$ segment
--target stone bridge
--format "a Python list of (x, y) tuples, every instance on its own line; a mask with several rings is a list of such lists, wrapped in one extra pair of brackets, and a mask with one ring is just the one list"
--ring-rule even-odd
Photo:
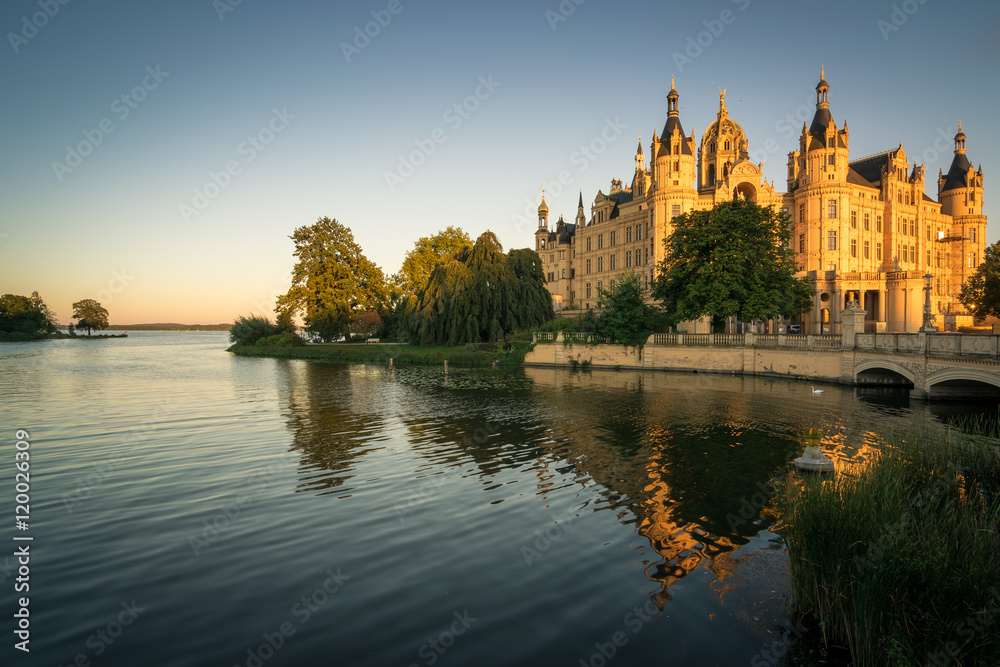
[(909, 387), (911, 397), (925, 399), (1000, 398), (1000, 335), (945, 333), (863, 333), (863, 319), (856, 331), (847, 317), (842, 335), (788, 335), (655, 333), (641, 348), (627, 348), (581, 333), (535, 333), (535, 346), (525, 359), (525, 365), (583, 366), (764, 375), (865, 386), (875, 385)]

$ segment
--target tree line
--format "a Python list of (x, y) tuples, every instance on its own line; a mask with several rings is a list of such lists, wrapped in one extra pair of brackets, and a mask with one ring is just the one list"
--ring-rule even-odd
[[(293, 318), (301, 318), (308, 333), (324, 340), (350, 340), (352, 336), (396, 337), (402, 342), (423, 345), (449, 345), (502, 341), (516, 332), (536, 329), (579, 328), (623, 344), (638, 345), (652, 332), (708, 315), (719, 321), (734, 315), (745, 322), (794, 317), (811, 310), (814, 290), (795, 264), (789, 214), (748, 201), (739, 200), (676, 216), (654, 279), (646, 288), (636, 272), (621, 272), (607, 287), (599, 287), (597, 307), (572, 320), (556, 319), (538, 253), (530, 249), (513, 249), (505, 253), (494, 233), (486, 231), (473, 241), (466, 232), (454, 226), (417, 240), (405, 257), (399, 273), (388, 276), (365, 255), (348, 227), (328, 216), (293, 231), (295, 261), (290, 289), (276, 300), (277, 323), (264, 319), (250, 327), (251, 317), (237, 321), (251, 338), (270, 338), (294, 331)], [(995, 243), (986, 253), (986, 260), (962, 291), (961, 299), (978, 317), (1000, 313), (1000, 250)]]
[[(53, 334), (59, 329), (55, 314), (36, 291), (28, 297), (22, 295), (6, 294), (0, 296), (0, 334), (7, 338), (35, 338)], [(98, 301), (91, 299), (85, 299), (71, 304), (74, 310), (73, 317), (78, 322), (69, 325), (70, 333), (74, 333), (75, 328), (87, 330), (89, 336), (92, 330), (100, 330), (108, 328), (108, 312)]]

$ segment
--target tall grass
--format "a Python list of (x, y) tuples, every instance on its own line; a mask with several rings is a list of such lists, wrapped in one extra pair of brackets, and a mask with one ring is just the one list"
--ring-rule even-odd
[(886, 435), (884, 446), (870, 464), (843, 471), (832, 480), (788, 478), (779, 488), (778, 501), (782, 511), (781, 530), (788, 544), (798, 612), (815, 617), (826, 640), (846, 645), (858, 665), (1000, 665), (1000, 448), (996, 439), (981, 422), (956, 430), (918, 426)]

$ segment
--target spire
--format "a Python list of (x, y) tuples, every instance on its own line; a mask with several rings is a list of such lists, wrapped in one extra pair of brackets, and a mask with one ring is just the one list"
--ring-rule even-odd
[(954, 157), (941, 191), (946, 191), (970, 186), (968, 175), (972, 168), (967, 156), (965, 144), (966, 136), (962, 130), (961, 121), (958, 132), (955, 136), (955, 146)]
[(962, 124), (960, 120), (959, 122), (958, 133), (954, 136), (955, 144), (955, 153), (956, 155), (965, 153), (965, 142), (966, 136), (962, 130)]
[(719, 89), (720, 95), (720, 105), (718, 115), (719, 120), (725, 119), (728, 115), (728, 111), (726, 107), (725, 102), (726, 89), (721, 88)]
[(828, 102), (828, 97), (829, 85), (825, 79), (825, 68), (821, 65), (821, 79), (816, 87), (817, 95), (817, 100), (816, 109), (827, 109), (829, 105)]
[(580, 209), (584, 208), (583, 207), (582, 192), (582, 188), (580, 191), (578, 207)]
[[(660, 139), (660, 143), (668, 147), (671, 146), (672, 137), (675, 131), (680, 135), (680, 148), (679, 153), (687, 154), (691, 154), (691, 150), (688, 145), (679, 117), (678, 104), (679, 96), (676, 90), (673, 86), (673, 76), (672, 78), (672, 87), (667, 96), (668, 102), (668, 117), (662, 132)], [(654, 151), (654, 159), (657, 157)]]

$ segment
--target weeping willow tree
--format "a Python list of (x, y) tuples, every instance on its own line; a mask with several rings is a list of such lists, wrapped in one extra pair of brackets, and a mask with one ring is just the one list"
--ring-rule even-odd
[(479, 237), (473, 247), (460, 249), (451, 259), (436, 266), (423, 290), (409, 298), (405, 306), (402, 329), (410, 341), (422, 345), (456, 345), (464, 343), (495, 342), (516, 331), (540, 325), (554, 317), (550, 293), (545, 289), (541, 260), (534, 251), (525, 249), (513, 250), (505, 255), (500, 243), (492, 232), (487, 231)]

